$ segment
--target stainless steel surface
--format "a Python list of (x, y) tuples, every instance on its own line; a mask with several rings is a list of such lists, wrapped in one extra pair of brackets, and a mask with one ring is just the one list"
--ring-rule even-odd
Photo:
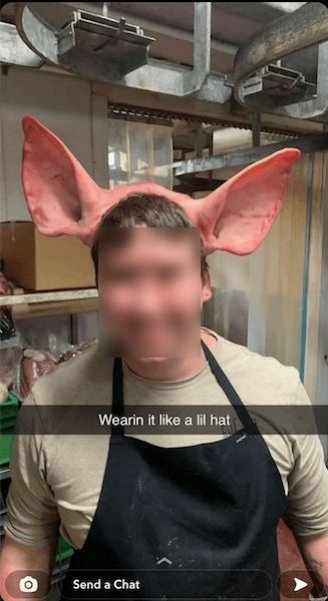
[(247, 165), (279, 150), (288, 147), (293, 147), (298, 148), (305, 153), (328, 149), (328, 133), (325, 133), (317, 135), (294, 138), (289, 142), (284, 142), (264, 145), (235, 151), (230, 153), (207, 157), (191, 159), (176, 162), (173, 164), (175, 176), (177, 176), (189, 173), (194, 173), (215, 170), (228, 167), (235, 167)]
[[(190, 74), (190, 70), (180, 66), (161, 62), (161, 61), (150, 60), (147, 65), (128, 74), (123, 78), (122, 82), (129, 87), (156, 92), (181, 96), (186, 95), (185, 81), (186, 73)], [(224, 103), (231, 98), (231, 90), (225, 84), (224, 76), (219, 74), (210, 74), (206, 79), (205, 83), (199, 91), (194, 93), (195, 98), (209, 102)]]
[[(299, 119), (315, 119), (323, 121), (328, 120), (327, 46), (322, 42), (319, 54), (319, 70), (317, 94), (314, 98), (317, 53), (303, 54), (308, 46), (328, 37), (327, 10), (321, 3), (282, 3), (278, 5), (270, 3), (213, 3), (206, 2), (176, 3), (168, 15), (161, 3), (110, 3), (110, 19), (101, 15), (103, 3), (59, 3), (61, 18), (54, 13), (49, 2), (35, 9), (36, 3), (17, 3), (16, 15), (17, 27), (25, 43), (47, 62), (95, 81), (116, 83), (142, 90), (181, 97), (192, 95), (198, 100), (223, 104), (231, 98), (231, 90), (225, 77), (228, 55), (224, 49), (225, 58), (222, 72), (210, 71), (210, 60), (213, 56), (215, 39), (236, 43), (233, 32), (238, 31), (238, 41), (243, 44), (236, 55), (235, 66), (235, 96), (244, 106)], [(165, 54), (165, 41), (172, 35), (180, 36), (181, 42), (188, 38), (193, 21), (193, 52), (192, 69), (175, 63), (153, 60), (144, 66), (151, 36), (141, 36), (138, 26), (128, 26), (125, 14), (147, 20), (150, 27), (157, 24), (148, 19), (156, 17), (161, 20), (158, 26), (162, 42), (159, 56)], [(0, 51), (6, 63), (10, 64), (10, 57), (20, 64), (24, 64), (24, 47), (21, 43), (20, 59), (15, 58), (17, 54), (15, 37), (12, 32), (5, 40), (5, 50)], [(63, 16), (70, 6), (80, 6), (81, 10), (75, 10), (69, 23), (63, 26)], [(284, 65), (269, 64), (287, 54), (292, 53)], [(130, 53), (129, 35), (135, 36), (134, 52)], [(179, 60), (179, 54), (169, 50), (167, 54), (174, 60)], [(296, 68), (306, 60), (305, 75)], [(111, 41), (106, 37), (112, 26), (114, 31)], [(177, 28), (171, 30), (177, 24), (182, 27), (181, 36)], [(260, 30), (261, 24), (269, 20), (269, 24)], [(277, 19), (270, 23), (275, 16), (284, 14)], [(85, 13), (85, 6), (92, 12)]]
[(33, 9), (27, 3), (17, 3), (16, 12), (16, 24), (18, 32), (27, 46), (38, 55), (54, 65), (94, 80), (103, 81), (119, 79), (130, 70), (133, 70), (145, 63), (147, 59), (147, 49), (152, 39), (143, 35), (141, 30), (123, 22), (119, 22), (79, 11), (74, 11), (69, 22), (63, 30), (55, 28), (49, 24)]
[[(193, 2), (178, 3), (180, 2), (170, 3), (170, 11), (167, 10), (167, 4), (162, 2), (142, 3), (138, 2), (128, 3), (127, 7), (124, 3), (110, 3), (109, 10), (110, 16), (118, 19), (122, 17), (128, 19), (132, 18), (140, 22), (147, 33), (156, 37), (149, 50), (150, 57), (157, 58), (178, 64), (193, 65)], [(213, 33), (211, 43), (212, 57), (212, 70), (219, 72), (227, 72), (232, 70), (233, 62), (237, 47), (234, 43), (222, 42), (223, 35), (215, 35), (219, 27), (226, 31), (225, 23), (219, 10), (212, 10)], [(56, 4), (67, 8), (69, 6), (75, 8), (83, 7), (87, 10), (100, 13), (102, 9), (102, 3), (93, 2), (88, 3), (80, 2), (62, 2)]]
[(18, 33), (15, 25), (8, 23), (0, 23), (1, 57), (1, 62), (5, 64), (22, 65), (22, 66), (39, 67), (44, 63), (44, 60), (33, 52), (22, 40)]
[(39, 19), (36, 13), (31, 10), (29, 6), (22, 3), (16, 3), (16, 7), (15, 18), (17, 30), (22, 39), (29, 48), (44, 60), (49, 61), (57, 66), (57, 42), (55, 34), (56, 30), (45, 22), (43, 19)]
[(185, 96), (201, 89), (206, 80), (210, 69), (211, 49), (211, 2), (194, 2), (194, 25), (193, 48), (193, 69), (191, 73), (184, 73), (183, 92)]
[(97, 63), (101, 61), (118, 64), (119, 68), (119, 74), (123, 75), (147, 63), (148, 48), (154, 38), (145, 36), (141, 28), (126, 22), (123, 17), (118, 20), (79, 10), (75, 10), (70, 17), (69, 23), (60, 30), (58, 36), (58, 52), (61, 60), (65, 59), (65, 63), (70, 63), (74, 58), (77, 52), (85, 54), (85, 59)]
[[(183, 96), (190, 93), (197, 80), (199, 84), (198, 73), (195, 80), (193, 72), (189, 68), (156, 60), (150, 60), (148, 64), (120, 77), (119, 66), (107, 61), (104, 71), (94, 68), (93, 64), (85, 62), (82, 59), (76, 63), (81, 70), (80, 75), (107, 82), (109, 78), (128, 87), (179, 96)], [(15, 26), (0, 22), (0, 36), (2, 44), (0, 50), (0, 60), (5, 63), (39, 67), (46, 62), (44, 58), (32, 52), (29, 47), (25, 44), (17, 33)], [(231, 89), (225, 85), (225, 79), (223, 75), (210, 73), (207, 77), (205, 82), (200, 91), (194, 93), (195, 97), (206, 102), (225, 103), (231, 98)], [(44, 23), (35, 29), (33, 39), (36, 44), (41, 47), (42, 43), (47, 37), (47, 27)], [(24, 22), (33, 19), (30, 13), (25, 13)], [(46, 44), (53, 49), (53, 44)], [(66, 65), (62, 64), (61, 66), (66, 69)], [(19, 46), (16, 45), (19, 40)], [(25, 35), (22, 34), (26, 41)]]
[(64, 33), (58, 30), (41, 18), (35, 10), (25, 3), (17, 3), (16, 14), (17, 29), (25, 44), (41, 57), (54, 65), (92, 79), (100, 81), (115, 81), (131, 87), (179, 96), (183, 96), (196, 92), (197, 98), (214, 102), (225, 103), (231, 96), (231, 90), (225, 84), (224, 76), (217, 74), (209, 74), (211, 47), (211, 3), (198, 1), (195, 5), (194, 69), (184, 67), (160, 61), (153, 61), (143, 67), (138, 68), (135, 55), (131, 58), (128, 57), (121, 63), (109, 58), (97, 55), (91, 50), (87, 48), (85, 42), (77, 46), (76, 31), (73, 27), (72, 22), (64, 28)]
[[(132, 19), (142, 25), (147, 34), (157, 38), (150, 48), (150, 56), (172, 62), (188, 65), (193, 65), (193, 2), (176, 2), (168, 4), (161, 2), (109, 2), (109, 16), (118, 19), (122, 17), (128, 21)], [(212, 7), (212, 70), (217, 72), (226, 73), (232, 72), (234, 56), (239, 46), (245, 43), (261, 26), (286, 13), (294, 11), (305, 2), (278, 3), (258, 2), (213, 2)], [(103, 2), (44, 2), (38, 9), (45, 20), (55, 28), (60, 28), (68, 18), (72, 8), (103, 14)], [(14, 2), (10, 2), (3, 7), (1, 11), (2, 19), (14, 23)], [(306, 61), (300, 60), (300, 64), (304, 66), (306, 62), (306, 69), (315, 76), (317, 63), (316, 56), (309, 55)]]

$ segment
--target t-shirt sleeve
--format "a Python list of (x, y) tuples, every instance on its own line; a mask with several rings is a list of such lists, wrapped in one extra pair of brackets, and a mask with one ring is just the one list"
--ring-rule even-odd
[[(325, 464), (323, 448), (318, 434), (310, 433), (293, 437), (293, 452), (294, 464), (289, 476), (288, 487), (288, 501), (287, 522), (297, 536), (310, 536), (322, 534), (328, 531), (328, 471)], [(296, 402), (297, 405), (312, 405), (308, 395), (301, 381), (298, 386)]]
[[(7, 512), (4, 524), (5, 533), (19, 543), (35, 546), (47, 546), (53, 544), (58, 535), (59, 518), (54, 497), (46, 481), (46, 465), (42, 448), (42, 436), (37, 433), (21, 434), (17, 433), (13, 438), (12, 451), (10, 465), (10, 471), (11, 481), (7, 497)], [(34, 402), (32, 392), (26, 402), (33, 406)], [(33, 420), (37, 420), (37, 409), (33, 413)]]

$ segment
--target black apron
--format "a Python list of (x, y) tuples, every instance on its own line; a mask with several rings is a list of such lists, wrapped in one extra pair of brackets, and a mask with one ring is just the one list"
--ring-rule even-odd
[[(163, 448), (132, 437), (124, 436), (122, 425), (112, 428), (109, 451), (100, 495), (95, 514), (83, 548), (76, 551), (62, 585), (62, 599), (229, 599), (236, 598), (249, 600), (264, 597), (266, 601), (279, 601), (279, 568), (277, 548), (277, 526), (286, 509), (286, 498), (281, 477), (266, 443), (235, 390), (205, 343), (201, 341), (209, 365), (218, 383), (234, 408), (243, 427), (232, 435), (219, 441), (178, 448)], [(124, 410), (122, 360), (115, 357), (113, 373), (112, 413), (122, 417)], [(74, 589), (73, 579), (93, 581), (101, 577), (101, 590)], [(103, 589), (105, 581), (110, 583), (111, 589)]]

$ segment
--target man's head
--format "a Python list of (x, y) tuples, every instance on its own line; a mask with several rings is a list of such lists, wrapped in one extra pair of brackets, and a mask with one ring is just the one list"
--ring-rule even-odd
[[(161, 236), (157, 220), (154, 226), (140, 218), (137, 224), (128, 230), (133, 233), (128, 245), (110, 249), (112, 261), (129, 261), (149, 263), (148, 273), (155, 270), (150, 264), (160, 260), (160, 251), (167, 262), (179, 259), (182, 264), (183, 247), (186, 254), (189, 248), (185, 240), (174, 236), (174, 229), (191, 233), (198, 230), (206, 255), (218, 250), (240, 255), (251, 254), (259, 247), (282, 209), (292, 165), (301, 152), (294, 148), (284, 148), (244, 168), (206, 196), (196, 201), (188, 195), (167, 189), (154, 182), (131, 183), (111, 189), (98, 186), (72, 153), (58, 137), (33, 117), (27, 115), (23, 120), (25, 139), (23, 148), (22, 183), (30, 214), (39, 232), (44, 235), (56, 236), (65, 235), (76, 236), (85, 243), (91, 245), (104, 212), (117, 205), (115, 211), (129, 208), (129, 204), (116, 205), (130, 194), (141, 194), (150, 211), (150, 195), (160, 196), (166, 203), (164, 212), (158, 211), (163, 219), (166, 209), (170, 215), (179, 208), (177, 215), (187, 217), (193, 227), (164, 228)], [(179, 313), (177, 304), (180, 300), (181, 315), (183, 302), (188, 305), (183, 314), (185, 319), (190, 308), (198, 311), (203, 301), (210, 296), (209, 284), (199, 277), (193, 279), (186, 266), (185, 278), (176, 279), (175, 293), (158, 298), (158, 302), (154, 303), (155, 294), (148, 278), (148, 293), (141, 302), (141, 290), (147, 289), (138, 285), (134, 313), (139, 313), (139, 325), (141, 330), (141, 313), (147, 314), (149, 322), (151, 313), (155, 324), (155, 315)], [(133, 308), (128, 303), (127, 285), (114, 285), (114, 278), (103, 278), (103, 259), (100, 259), (99, 289), (105, 315), (117, 316), (116, 328), (123, 332), (121, 316), (130, 314)], [(172, 339), (178, 340), (181, 328), (174, 332), (171, 324)], [(133, 328), (137, 331), (136, 317)], [(130, 331), (132, 332), (132, 319), (130, 319)], [(174, 210), (168, 206), (174, 202)], [(170, 303), (175, 309), (167, 308)], [(146, 299), (149, 307), (146, 312)]]
[(96, 233), (92, 248), (92, 254), (99, 292), (100, 310), (107, 326), (121, 346), (123, 353), (155, 357), (188, 354), (187, 344), (199, 339), (200, 313), (203, 302), (211, 297), (208, 268), (198, 229), (190, 221), (181, 207), (163, 196), (139, 193), (133, 194), (122, 200), (104, 214)]

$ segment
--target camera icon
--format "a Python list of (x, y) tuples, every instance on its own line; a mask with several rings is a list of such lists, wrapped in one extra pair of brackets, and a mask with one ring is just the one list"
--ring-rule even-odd
[(19, 582), (19, 589), (21, 592), (28, 593), (33, 593), (37, 591), (38, 589), (38, 580), (35, 578), (31, 576), (24, 576), (26, 577), (20, 579)]

